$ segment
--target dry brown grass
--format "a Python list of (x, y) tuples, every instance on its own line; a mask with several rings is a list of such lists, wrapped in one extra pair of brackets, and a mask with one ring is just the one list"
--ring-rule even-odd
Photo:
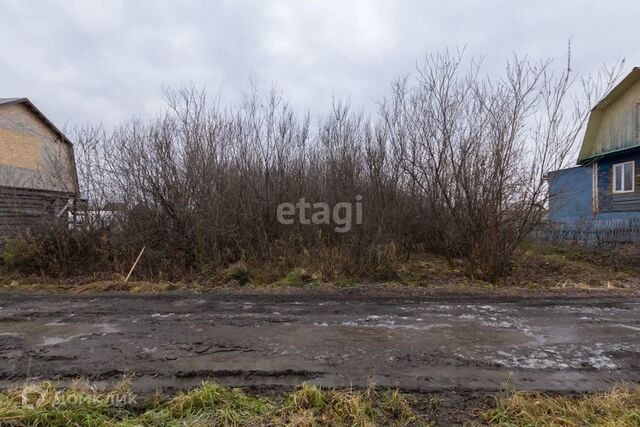
[(450, 259), (424, 252), (407, 259), (401, 257), (388, 248), (381, 251), (384, 268), (366, 275), (338, 273), (342, 267), (335, 269), (334, 258), (316, 259), (308, 254), (300, 254), (298, 258), (266, 261), (248, 260), (232, 264), (226, 268), (203, 275), (186, 277), (181, 281), (146, 280), (134, 279), (125, 284), (121, 274), (108, 274), (63, 278), (53, 278), (12, 274), (0, 275), (0, 288), (30, 291), (87, 293), (96, 292), (156, 293), (183, 290), (202, 292), (221, 288), (274, 290), (282, 288), (308, 288), (331, 289), (348, 287), (405, 289), (412, 291), (435, 293), (441, 292), (495, 294), (518, 294), (524, 292), (559, 294), (624, 294), (640, 292), (640, 268), (631, 264), (624, 266), (613, 266), (607, 262), (608, 257), (599, 257), (576, 249), (560, 248), (529, 244), (522, 247), (516, 254), (511, 274), (493, 283), (469, 276), (466, 265), (462, 260)]
[(556, 247), (530, 243), (522, 246), (516, 254), (512, 274), (508, 277), (503, 278), (502, 282), (508, 285), (541, 287), (563, 289), (599, 290), (631, 289), (640, 289), (640, 265), (631, 263), (624, 265), (611, 265), (609, 257), (586, 251), (578, 248)]
[(549, 396), (539, 393), (517, 392), (505, 398), (501, 398), (497, 400), (496, 408), (484, 413), (483, 418), (487, 423), (505, 426), (564, 426), (568, 427), (589, 426), (602, 426), (615, 427), (640, 426), (640, 386), (619, 386), (604, 394), (591, 394), (579, 397)]
[(196, 389), (169, 398), (158, 394), (149, 399), (134, 395), (126, 382), (112, 390), (98, 390), (85, 384), (77, 383), (66, 389), (61, 389), (49, 382), (32, 384), (0, 394), (0, 424), (15, 426), (56, 426), (79, 425), (112, 426), (182, 426), (186, 425), (227, 426), (254, 425), (329, 426), (342, 425), (365, 426), (391, 425), (398, 426), (414, 426), (427, 425), (427, 421), (415, 412), (406, 396), (394, 391), (378, 392), (372, 386), (365, 390), (326, 390), (310, 385), (303, 385), (291, 393), (272, 395), (267, 397), (248, 395), (241, 390), (222, 387), (214, 383), (206, 383)]

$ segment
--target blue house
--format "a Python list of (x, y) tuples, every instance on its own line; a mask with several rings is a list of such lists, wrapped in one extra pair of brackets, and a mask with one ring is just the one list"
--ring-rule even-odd
[(549, 220), (553, 223), (576, 224), (593, 224), (607, 222), (625, 222), (630, 219), (640, 220), (640, 180), (638, 180), (640, 155), (640, 68), (634, 68), (613, 90), (592, 109), (576, 167), (556, 171), (548, 174), (549, 196)]

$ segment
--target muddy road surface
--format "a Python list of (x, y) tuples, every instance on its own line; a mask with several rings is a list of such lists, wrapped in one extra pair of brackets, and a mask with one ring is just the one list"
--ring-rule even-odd
[(397, 294), (333, 293), (317, 294), (302, 291), (285, 295), (237, 293), (228, 291), (208, 294), (122, 295), (0, 294), (0, 388), (22, 384), (26, 378), (68, 381), (81, 376), (104, 386), (117, 381), (126, 373), (136, 373), (134, 385), (139, 391), (172, 390), (192, 387), (209, 378), (222, 384), (275, 389), (308, 382), (325, 386), (365, 386), (368, 381), (413, 392), (457, 390), (487, 391), (500, 389), (506, 381), (519, 388), (561, 392), (605, 390), (618, 381), (640, 382), (640, 300), (627, 298), (521, 299), (457, 297), (431, 298), (405, 296)]

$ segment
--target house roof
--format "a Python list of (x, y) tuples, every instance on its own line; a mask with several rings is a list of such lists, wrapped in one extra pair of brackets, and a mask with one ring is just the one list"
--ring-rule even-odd
[(640, 67), (634, 67), (630, 73), (617, 85), (600, 101), (593, 107), (592, 111), (602, 110), (606, 108), (623, 94), (640, 79)]
[(67, 144), (71, 146), (73, 145), (69, 139), (65, 136), (63, 132), (58, 129), (28, 98), (0, 98), (0, 107), (7, 105), (18, 104), (24, 105), (33, 113), (53, 132), (57, 135)]
[(598, 157), (626, 150), (640, 146), (638, 141), (620, 148), (608, 149), (598, 145), (597, 135), (605, 110), (640, 80), (640, 67), (634, 67), (632, 71), (602, 99), (592, 108), (577, 163), (584, 164)]

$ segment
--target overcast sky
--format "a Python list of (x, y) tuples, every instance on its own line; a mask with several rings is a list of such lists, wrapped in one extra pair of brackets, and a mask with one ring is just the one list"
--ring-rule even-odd
[(262, 87), (278, 86), (297, 108), (323, 112), (329, 107), (333, 95), (351, 98), (352, 103), (370, 110), (375, 100), (385, 95), (393, 78), (414, 68), (415, 62), (429, 52), (466, 45), (470, 55), (485, 55), (488, 71), (498, 71), (512, 52), (562, 60), (569, 37), (573, 39), (574, 68), (587, 73), (624, 56), (627, 70), (640, 65), (640, 1), (540, 0), (527, 2), (487, 0), (479, 1), (373, 0), (252, 0), (168, 1), (152, 0), (56, 1), (0, 0), (0, 97), (28, 97), (62, 128), (90, 121), (112, 125), (130, 116), (149, 117), (162, 109), (162, 85), (181, 86), (191, 82), (213, 93), (221, 92), (223, 101), (235, 102), (253, 79)]

